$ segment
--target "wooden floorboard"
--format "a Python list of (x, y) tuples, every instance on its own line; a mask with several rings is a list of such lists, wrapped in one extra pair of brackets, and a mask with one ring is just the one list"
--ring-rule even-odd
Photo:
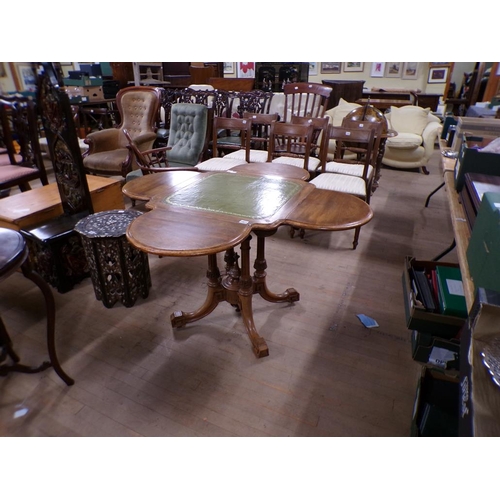
[[(0, 436), (402, 436), (408, 437), (420, 365), (411, 358), (410, 330), (406, 330), (401, 279), (404, 259), (409, 254), (428, 261), (450, 245), (453, 235), (444, 189), (434, 195), (427, 209), (423, 206), (428, 193), (440, 184), (439, 152), (436, 148), (427, 176), (418, 172), (383, 168), (379, 187), (371, 199), (375, 218), (361, 230), (358, 249), (351, 250), (353, 231), (333, 233), (306, 231), (305, 238), (291, 238), (285, 227), (267, 240), (268, 285), (276, 293), (293, 286), (300, 292), (300, 301), (292, 305), (271, 304), (255, 296), (254, 315), (257, 328), (269, 345), (270, 357), (256, 360), (238, 313), (227, 304), (220, 304), (209, 317), (173, 331), (168, 318), (174, 310), (195, 310), (206, 298), (205, 258), (149, 258), (153, 286), (147, 299), (139, 298), (131, 309), (118, 304), (109, 310), (96, 300), (89, 278), (66, 294), (55, 293), (57, 312), (57, 349), (62, 366), (77, 383), (68, 388), (51, 369), (38, 374), (12, 373), (0, 379)], [(0, 312), (23, 363), (38, 364), (47, 359), (43, 302), (36, 287), (17, 273), (0, 285)], [(367, 330), (355, 315), (362, 313), (374, 318), (380, 327)], [(443, 260), (457, 262), (455, 251)]]

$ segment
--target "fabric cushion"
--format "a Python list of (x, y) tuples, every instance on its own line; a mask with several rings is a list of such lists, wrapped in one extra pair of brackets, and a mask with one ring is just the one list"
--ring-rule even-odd
[[(267, 162), (268, 152), (264, 150), (250, 150), (250, 162), (254, 163)], [(245, 156), (246, 152), (244, 149), (240, 149), (240, 150), (232, 152), (224, 156), (224, 158), (229, 159), (238, 159), (245, 163)]]
[(174, 162), (193, 166), (197, 164), (204, 146), (205, 142), (207, 122), (207, 110), (206, 106), (200, 104), (180, 103), (172, 105), (171, 114), (171, 122), (168, 141), (168, 144), (172, 149), (167, 152), (167, 160)]
[(311, 180), (310, 183), (315, 185), (318, 188), (347, 193), (362, 197), (366, 197), (366, 184), (362, 178), (349, 175), (345, 175), (328, 173), (324, 173)]
[[(359, 177), (362, 177), (363, 173), (364, 165), (358, 164), (352, 164), (332, 161), (325, 164), (325, 172), (337, 173), (347, 175), (351, 175)], [(368, 168), (368, 177), (372, 176), (374, 171), (373, 167), (370, 165)]]
[(422, 136), (412, 133), (403, 133), (398, 133), (398, 135), (394, 137), (388, 138), (386, 143), (386, 147), (401, 149), (412, 149), (416, 148), (421, 145), (423, 141)]
[[(304, 168), (304, 158), (299, 158), (282, 156), (272, 160), (272, 163), (284, 164), (289, 165), (295, 166), (300, 168)], [(320, 160), (318, 158), (310, 157), (308, 164), (308, 172), (314, 172), (318, 168), (320, 164)]]
[(202, 162), (197, 165), (198, 170), (203, 171), (223, 171), (228, 170), (236, 166), (241, 165), (247, 163), (243, 160), (223, 157), (223, 158), (215, 157)]
[(326, 111), (326, 115), (330, 116), (330, 123), (334, 126), (341, 126), (343, 120), (348, 113), (357, 108), (361, 105), (354, 103), (350, 103), (346, 101), (341, 97), (338, 105), (331, 109)]
[(391, 126), (394, 129), (399, 133), (411, 133), (421, 135), (428, 122), (430, 108), (425, 109), (417, 106), (409, 105), (408, 106), (396, 107), (392, 106), (389, 115)]

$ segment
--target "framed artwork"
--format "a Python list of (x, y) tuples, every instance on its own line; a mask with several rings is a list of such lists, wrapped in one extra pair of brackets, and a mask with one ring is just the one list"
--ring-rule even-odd
[(400, 78), (402, 74), (402, 69), (403, 63), (399, 62), (387, 62), (386, 64), (385, 73), (385, 77), (388, 78)]
[(317, 62), (309, 62), (309, 75), (317, 75), (318, 73)]
[(343, 65), (343, 71), (346, 72), (362, 72), (364, 68), (364, 63), (362, 62), (344, 62)]
[(36, 92), (36, 75), (33, 71), (32, 67), (30, 63), (16, 63), (16, 69), (18, 78), (19, 88), (18, 90), (21, 91)]
[(384, 76), (385, 68), (385, 62), (373, 62), (371, 67), (371, 71), (370, 76), (376, 78), (380, 78)]
[(434, 67), (430, 66), (429, 71), (427, 83), (446, 83), (448, 75), (449, 68), (448, 66), (444, 67)]
[(226, 74), (230, 74), (234, 73), (234, 62), (223, 62), (223, 73)]
[(321, 62), (321, 73), (334, 74), (339, 74), (341, 71), (341, 63), (339, 62)]
[(402, 79), (417, 79), (418, 75), (418, 62), (405, 62), (403, 65), (402, 75)]
[(237, 77), (240, 78), (254, 78), (255, 76), (255, 63), (253, 62), (238, 62), (237, 65)]

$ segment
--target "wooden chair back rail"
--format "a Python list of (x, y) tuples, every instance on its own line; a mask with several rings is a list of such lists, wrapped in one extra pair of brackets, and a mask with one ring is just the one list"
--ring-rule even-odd
[(288, 114), (300, 116), (323, 117), (325, 113), (329, 97), (332, 91), (331, 87), (324, 85), (306, 82), (300, 82), (298, 83), (292, 83), (284, 85), (285, 103), (285, 114), (284, 121), (289, 121), (290, 118)]
[(304, 168), (307, 168), (310, 156), (313, 127), (305, 124), (294, 124), (283, 122), (273, 122), (271, 125), (269, 150), (268, 151), (268, 162), (280, 156), (299, 157), (304, 158)]
[(248, 164), (250, 161), (250, 147), (252, 120), (244, 118), (235, 118), (219, 117), (215, 116), (213, 122), (213, 158), (219, 156), (219, 148), (218, 143), (220, 138), (219, 135), (221, 130), (225, 130), (228, 136), (234, 131), (239, 133), (239, 144), (236, 143), (233, 145), (224, 144), (224, 149), (245, 149), (245, 160)]
[(342, 127), (347, 128), (351, 128), (372, 129), (374, 132), (374, 142), (372, 150), (372, 166), (376, 166), (378, 161), (378, 157), (379, 157), (382, 138), (384, 125), (382, 122), (364, 121), (354, 121), (347, 118), (344, 118), (342, 122)]
[(291, 119), (291, 124), (303, 124), (311, 126), (313, 130), (312, 134), (311, 143), (311, 155), (316, 156), (320, 156), (321, 148), (321, 143), (323, 142), (323, 138), (326, 134), (329, 123), (329, 117), (305, 117), (293, 115)]
[[(363, 165), (363, 172), (362, 177), (367, 185), (366, 194), (367, 203), (369, 203), (370, 193), (369, 185), (372, 180), (368, 174), (373, 156), (373, 150), (375, 143), (375, 130), (372, 128), (355, 128), (335, 127), (330, 125), (328, 128), (327, 137), (336, 141), (335, 161), (350, 163), (359, 163)], [(354, 150), (357, 154), (357, 160), (350, 160), (344, 159), (345, 153)], [(323, 164), (323, 170), (326, 163), (325, 158)]]

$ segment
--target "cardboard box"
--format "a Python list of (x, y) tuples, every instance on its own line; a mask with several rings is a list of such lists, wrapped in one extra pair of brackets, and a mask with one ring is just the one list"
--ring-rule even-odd
[(438, 369), (423, 367), (420, 379), (417, 386), (411, 426), (411, 435), (415, 437), (457, 437), (459, 433), (459, 380), (458, 376), (447, 374)]
[(465, 321), (463, 317), (447, 316), (442, 314), (427, 311), (423, 305), (419, 303), (416, 296), (416, 292), (411, 280), (409, 271), (412, 266), (418, 269), (435, 269), (437, 265), (442, 266), (458, 267), (458, 264), (429, 261), (419, 261), (412, 257), (406, 256), (402, 277), (403, 291), (405, 311), (407, 327), (409, 329), (431, 334), (440, 337), (449, 339), (457, 336)]
[(500, 124), (498, 119), (490, 118), (458, 117), (456, 128), (456, 132), (454, 140), (452, 144), (452, 149), (457, 152), (460, 151), (464, 137), (464, 134), (471, 135), (480, 136), (484, 135), (498, 137), (500, 136)]
[(490, 142), (499, 136), (466, 136), (463, 140), (455, 167), (455, 188), (459, 193), (462, 189), (465, 182), (465, 174), (469, 172), (473, 172), (490, 175), (500, 175), (500, 154), (483, 152), (478, 149), (485, 146)]
[(459, 370), (460, 364), (459, 355), (460, 357), (460, 341), (453, 339), (447, 340), (425, 333), (414, 330), (412, 334), (411, 342), (412, 346), (412, 358), (416, 361), (432, 365), (447, 370)]
[(82, 76), (82, 77), (78, 79), (66, 78), (62, 79), (65, 86), (80, 86), (91, 85), (90, 77), (86, 76)]
[(500, 292), (496, 292), (482, 288), (477, 288), (475, 300), (470, 312), (470, 316), (463, 334), (463, 342), (460, 363), (460, 435), (467, 436), (485, 437), (500, 436), (500, 375), (498, 369), (498, 365), (500, 361)]
[(470, 274), (476, 288), (481, 287), (494, 291), (500, 291), (500, 193), (486, 192), (483, 196), (466, 253)]
[(83, 95), (87, 97), (89, 101), (89, 102), (96, 101), (104, 100), (104, 95), (102, 86), (86, 86), (83, 88), (84, 92)]

